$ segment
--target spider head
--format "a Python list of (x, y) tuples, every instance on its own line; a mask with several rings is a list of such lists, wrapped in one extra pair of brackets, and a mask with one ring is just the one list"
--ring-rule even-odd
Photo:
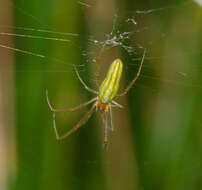
[(110, 108), (110, 103), (104, 103), (98, 99), (96, 103), (96, 106), (99, 111), (109, 112)]

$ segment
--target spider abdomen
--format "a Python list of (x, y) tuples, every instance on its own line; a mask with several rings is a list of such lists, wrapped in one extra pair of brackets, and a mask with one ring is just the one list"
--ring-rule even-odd
[(110, 67), (106, 77), (105, 79), (102, 83), (99, 89), (99, 100), (104, 103), (107, 103), (113, 100), (113, 99), (116, 95), (119, 88), (120, 78), (121, 78), (123, 65), (120, 59), (115, 59), (117, 60), (113, 61)]

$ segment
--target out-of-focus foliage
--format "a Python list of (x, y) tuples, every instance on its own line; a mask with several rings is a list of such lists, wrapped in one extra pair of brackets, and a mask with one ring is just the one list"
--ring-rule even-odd
[[(15, 52), (14, 81), (8, 81), (14, 85), (10, 85), (6, 88), (13, 88), (13, 97), (15, 104), (14, 122), (16, 162), (16, 172), (10, 172), (7, 177), (8, 189), (19, 190), (61, 190), (65, 189), (76, 190), (97, 190), (101, 189), (132, 190), (157, 190), (197, 190), (202, 188), (202, 156), (201, 145), (202, 133), (201, 129), (202, 123), (201, 117), (202, 113), (201, 99), (202, 93), (202, 69), (200, 65), (202, 61), (202, 8), (193, 2), (187, 1), (142, 1), (124, 0), (110, 1), (104, 0), (83, 2), (70, 0), (66, 1), (35, 0), (29, 1), (19, 0), (12, 3), (14, 26), (19, 27), (68, 32), (79, 35), (68, 35), (67, 39), (71, 42), (64, 42), (25, 38), (14, 38), (15, 48), (45, 55), (45, 58)], [(115, 32), (123, 31), (132, 33), (127, 40), (127, 47), (132, 47), (138, 45), (148, 49), (142, 72), (140, 78), (127, 96), (118, 100), (125, 108), (121, 110), (114, 110), (113, 117), (115, 131), (111, 134), (109, 148), (106, 152), (102, 147), (103, 133), (99, 115), (94, 114), (92, 118), (77, 132), (62, 142), (56, 141), (52, 125), (52, 117), (45, 98), (45, 92), (47, 88), (51, 101), (56, 108), (72, 107), (90, 99), (92, 95), (85, 91), (74, 73), (73, 65), (77, 65), (83, 78), (90, 86), (95, 87), (93, 79), (95, 68), (93, 61), (102, 45), (96, 45), (90, 42), (97, 39), (100, 41), (107, 38), (105, 33), (109, 34), (113, 27), (115, 20), (118, 24)], [(102, 57), (101, 66), (101, 78), (103, 78), (111, 60), (120, 57), (124, 64), (124, 72), (121, 86), (122, 90), (135, 75), (144, 49), (140, 48), (130, 56), (122, 44), (119, 48), (108, 48)], [(89, 108), (86, 108), (82, 111), (73, 113), (57, 114), (56, 118), (59, 132), (63, 133), (72, 127)], [(54, 37), (50, 34), (38, 33), (46, 38)], [(128, 28), (128, 22), (138, 21), (132, 27)], [(30, 35), (29, 31), (21, 31), (22, 34)], [(16, 27), (12, 33), (20, 33)], [(60, 36), (56, 38), (66, 38), (65, 34)]]

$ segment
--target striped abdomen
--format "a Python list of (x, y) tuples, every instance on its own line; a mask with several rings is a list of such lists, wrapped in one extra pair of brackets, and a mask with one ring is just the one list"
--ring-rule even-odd
[(119, 86), (120, 79), (122, 74), (122, 67), (123, 67), (122, 63), (120, 59), (116, 59), (111, 65), (108, 72), (106, 77), (104, 81), (102, 83), (99, 89), (99, 100), (103, 103), (107, 103), (111, 101), (116, 96)]

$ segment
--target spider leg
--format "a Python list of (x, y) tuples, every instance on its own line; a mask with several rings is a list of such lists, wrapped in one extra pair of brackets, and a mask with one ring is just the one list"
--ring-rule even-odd
[[(96, 59), (95, 78), (96, 86), (99, 87), (99, 75), (100, 63), (102, 55), (106, 46), (108, 42), (108, 41), (112, 35), (114, 28), (113, 28), (110, 34), (107, 39), (104, 43), (101, 49), (98, 54)], [(110, 48), (112, 48), (118, 46), (116, 45), (115, 45)]]
[(103, 143), (104, 149), (106, 149), (108, 148), (108, 126), (105, 125), (104, 128), (104, 145)]
[(97, 97), (94, 98), (89, 101), (86, 102), (78, 106), (72, 108), (62, 109), (54, 109), (52, 106), (48, 97), (48, 90), (46, 90), (46, 97), (48, 105), (52, 113), (53, 112), (70, 112), (78, 110), (86, 106), (95, 101), (96, 101)]
[(85, 83), (80, 76), (78, 71), (76, 67), (76, 65), (74, 68), (77, 76), (80, 81), (83, 85), (86, 90), (92, 93), (97, 94), (99, 93), (94, 90), (88, 87)]
[(109, 124), (110, 114), (109, 116), (110, 113), (105, 111), (102, 115), (104, 127), (104, 142), (103, 143), (104, 149), (107, 149), (108, 147), (108, 130), (111, 129), (110, 122)]
[(115, 101), (112, 101), (113, 106), (115, 107), (124, 108), (124, 107)]
[(53, 122), (54, 130), (56, 135), (56, 139), (58, 140), (62, 140), (64, 139), (80, 128), (80, 127), (86, 123), (93, 113), (94, 112), (95, 104), (91, 107), (91, 108), (80, 120), (72, 129), (67, 132), (62, 136), (59, 136), (56, 126), (55, 113), (54, 111), (53, 116)]
[(99, 71), (100, 65), (101, 57), (104, 51), (105, 45), (106, 47), (106, 42), (105, 42), (102, 47), (96, 59), (96, 66), (95, 77), (95, 81), (98, 88), (99, 86)]
[(131, 88), (139, 77), (139, 76), (141, 72), (142, 67), (144, 60), (146, 52), (146, 50), (145, 48), (143, 55), (140, 66), (139, 67), (138, 71), (135, 77), (134, 78), (124, 91), (119, 95), (116, 96), (122, 96), (126, 95)]
[(112, 111), (112, 107), (110, 105), (110, 120), (111, 124), (110, 127), (111, 131), (114, 131), (113, 118)]

